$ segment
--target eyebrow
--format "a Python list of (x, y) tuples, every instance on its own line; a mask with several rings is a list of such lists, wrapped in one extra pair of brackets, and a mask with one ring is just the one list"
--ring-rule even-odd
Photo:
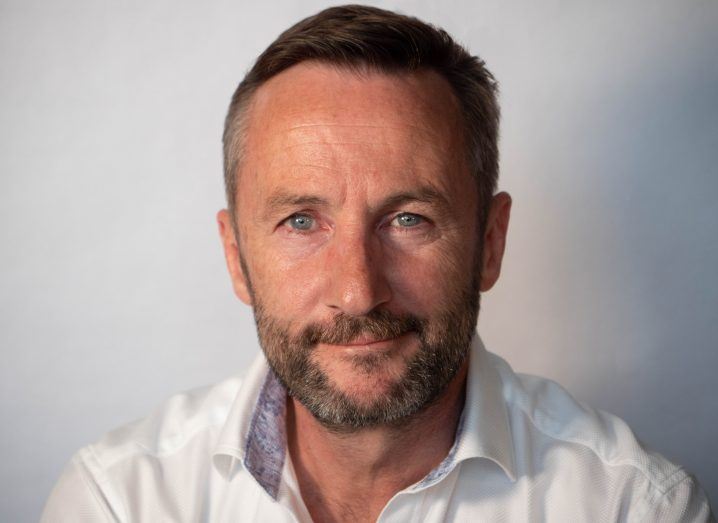
[[(441, 192), (430, 186), (420, 186), (415, 189), (388, 195), (373, 211), (387, 209), (412, 202), (424, 203), (434, 206), (444, 213), (449, 212), (451, 208), (449, 201)], [(311, 194), (297, 194), (281, 191), (274, 194), (267, 199), (265, 207), (264, 218), (270, 218), (286, 209), (309, 206), (314, 207), (326, 207), (331, 204), (326, 198)]]
[(266, 201), (262, 215), (265, 220), (271, 219), (276, 215), (281, 213), (288, 209), (292, 208), (308, 206), (326, 206), (329, 204), (328, 200), (317, 195), (305, 194), (294, 194), (283, 191), (280, 191), (270, 196)]
[(328, 200), (319, 196), (313, 195), (292, 194), (290, 193), (280, 192), (274, 194), (267, 200), (266, 205), (270, 210), (280, 208), (307, 205), (328, 205)]
[(425, 203), (436, 207), (443, 211), (448, 211), (451, 207), (448, 200), (441, 192), (430, 186), (420, 186), (414, 190), (402, 192), (388, 196), (379, 207), (382, 208), (388, 208), (411, 202)]

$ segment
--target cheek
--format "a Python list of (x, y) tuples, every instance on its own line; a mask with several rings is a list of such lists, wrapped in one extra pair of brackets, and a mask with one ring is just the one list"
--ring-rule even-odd
[(314, 308), (320, 301), (320, 291), (323, 278), (323, 272), (315, 269), (311, 260), (293, 258), (269, 254), (269, 250), (263, 250), (267, 255), (258, 259), (251, 271), (254, 290), (256, 296), (268, 314), (291, 324), (304, 324), (308, 319), (313, 317)]
[(465, 249), (461, 243), (442, 242), (430, 248), (410, 255), (406, 253), (393, 253), (387, 257), (387, 278), (390, 282), (395, 300), (400, 307), (416, 313), (425, 315), (437, 310), (442, 310), (454, 304), (458, 292), (470, 284), (473, 268), (472, 257), (474, 252), (470, 249)]

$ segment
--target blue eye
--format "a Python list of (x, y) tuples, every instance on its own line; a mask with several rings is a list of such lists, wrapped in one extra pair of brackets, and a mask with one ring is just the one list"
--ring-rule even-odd
[(415, 214), (409, 213), (401, 213), (395, 217), (393, 221), (397, 223), (398, 226), (406, 228), (413, 227), (423, 222), (425, 220), (420, 216)]
[(298, 230), (304, 231), (311, 230), (314, 224), (314, 219), (308, 215), (302, 214), (295, 214), (287, 219), (286, 222), (291, 228)]

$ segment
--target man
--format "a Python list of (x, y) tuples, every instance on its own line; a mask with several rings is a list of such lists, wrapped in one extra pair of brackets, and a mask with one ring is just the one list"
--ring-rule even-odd
[(558, 386), (544, 379), (516, 375), (504, 361), (486, 351), (475, 332), (480, 292), (489, 290), (499, 278), (512, 200), (505, 192), (496, 194), (498, 114), (495, 82), (483, 63), (453, 42), (447, 34), (417, 20), (374, 8), (352, 6), (328, 9), (293, 26), (263, 53), (234, 94), (225, 125), (224, 148), (228, 208), (217, 215), (228, 268), (236, 295), (253, 308), (263, 352), (245, 378), (174, 397), (153, 416), (112, 433), (77, 454), (55, 488), (44, 514), (45, 521), (702, 521), (712, 518), (705, 496), (690, 475), (659, 456), (644, 450), (621, 420), (579, 404)]

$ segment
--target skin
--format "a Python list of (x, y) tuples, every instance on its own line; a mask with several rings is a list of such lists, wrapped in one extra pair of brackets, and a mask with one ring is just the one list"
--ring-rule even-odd
[[(459, 106), (447, 82), (432, 70), (394, 76), (370, 72), (360, 74), (315, 63), (301, 63), (272, 78), (257, 91), (251, 104), (244, 159), (240, 167), (235, 220), (223, 209), (217, 216), (228, 268), (237, 297), (251, 306), (259, 299), (266, 313), (283, 320), (296, 334), (310, 322), (326, 322), (339, 313), (361, 316), (378, 309), (436, 319), (462, 286), (468, 285), (477, 266), (473, 255), (479, 231), (477, 221), (478, 191), (465, 163)], [(401, 426), (382, 426), (341, 434), (322, 426), (299, 402), (290, 397), (287, 404), (288, 446), (303, 498), (314, 521), (375, 521), (392, 495), (421, 479), (443, 459), (452, 445), (463, 402), (467, 367), (465, 363), (440, 398)], [(417, 352), (418, 340), (410, 333), (395, 339), (379, 340), (361, 336), (348, 345), (318, 345), (312, 355), (337, 388), (359, 404), (380, 398), (403, 373), (408, 359)], [(483, 238), (480, 291), (489, 290), (499, 277), (512, 199), (504, 192), (494, 196)], [(353, 363), (357, 356), (382, 353), (383, 364), (367, 373)], [(240, 250), (248, 273), (240, 265)]]

